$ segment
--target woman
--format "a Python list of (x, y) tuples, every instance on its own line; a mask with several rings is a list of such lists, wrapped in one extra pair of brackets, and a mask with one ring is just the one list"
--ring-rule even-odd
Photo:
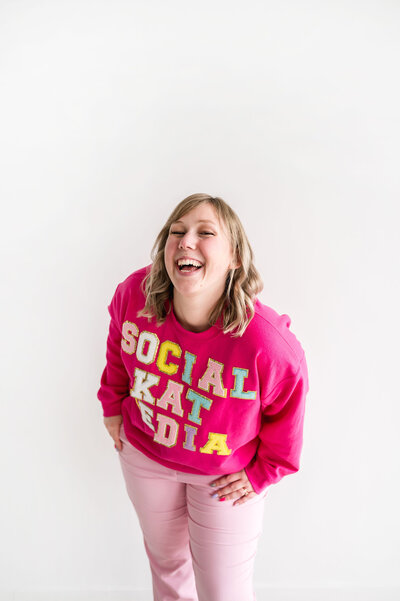
[(128, 493), (138, 515), (151, 568), (155, 601), (249, 601), (254, 599), (252, 576), (257, 540), (261, 531), (264, 498), (270, 485), (299, 469), (305, 398), (308, 388), (307, 368), (303, 348), (289, 329), (291, 319), (262, 304), (257, 298), (263, 284), (253, 264), (253, 253), (238, 217), (222, 199), (204, 194), (193, 194), (178, 204), (158, 236), (153, 249), (153, 264), (135, 272), (119, 285), (109, 307), (111, 318), (107, 347), (107, 361), (98, 395), (103, 407), (105, 425), (118, 450)]

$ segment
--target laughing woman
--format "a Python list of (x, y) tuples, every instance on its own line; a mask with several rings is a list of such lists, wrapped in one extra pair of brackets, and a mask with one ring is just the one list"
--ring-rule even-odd
[(298, 471), (302, 442), (305, 399), (308, 388), (307, 366), (303, 349), (290, 329), (290, 318), (261, 303), (257, 297), (263, 284), (253, 262), (253, 253), (238, 217), (223, 199), (195, 193), (179, 203), (158, 235), (153, 249), (152, 264), (133, 273), (117, 287), (109, 308), (111, 318), (107, 347), (107, 361), (98, 395), (103, 407), (104, 423), (118, 451), (127, 490), (140, 522), (151, 569), (154, 601), (254, 601), (252, 577), (257, 543), (261, 531), (264, 501), (269, 487), (286, 475)]

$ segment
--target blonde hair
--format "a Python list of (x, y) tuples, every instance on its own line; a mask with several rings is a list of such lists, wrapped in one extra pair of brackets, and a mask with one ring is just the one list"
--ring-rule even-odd
[(237, 215), (222, 198), (199, 193), (188, 196), (175, 207), (156, 239), (151, 254), (153, 262), (150, 270), (142, 284), (142, 289), (146, 297), (145, 307), (137, 315), (150, 318), (156, 317), (157, 323), (162, 324), (172, 309), (173, 287), (165, 266), (164, 251), (171, 225), (200, 204), (208, 203), (213, 206), (221, 222), (225, 225), (230, 241), (234, 259), (240, 265), (235, 269), (231, 269), (227, 276), (225, 290), (211, 312), (209, 318), (210, 327), (222, 316), (222, 329), (224, 333), (231, 332), (233, 336), (242, 336), (247, 326), (254, 315), (254, 303), (256, 296), (263, 288), (263, 283), (259, 274), (253, 263), (254, 255), (243, 227)]

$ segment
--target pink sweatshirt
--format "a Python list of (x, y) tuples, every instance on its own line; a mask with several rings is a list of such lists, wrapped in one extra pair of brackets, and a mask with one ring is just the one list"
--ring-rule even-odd
[(98, 397), (102, 404), (104, 416), (122, 415), (126, 435), (131, 444), (150, 458), (172, 469), (192, 473), (216, 475), (233, 473), (245, 468), (249, 479), (257, 493), (289, 474), (298, 471), (301, 450), (305, 401), (308, 385), (307, 367), (303, 348), (289, 329), (290, 317), (279, 314), (259, 301), (255, 301), (255, 315), (241, 338), (225, 334), (216, 325), (198, 334), (184, 329), (171, 311), (163, 325), (158, 327), (154, 320), (136, 316), (146, 303), (140, 285), (149, 266), (133, 273), (118, 286), (108, 309), (111, 317), (106, 356), (107, 362), (102, 377)]

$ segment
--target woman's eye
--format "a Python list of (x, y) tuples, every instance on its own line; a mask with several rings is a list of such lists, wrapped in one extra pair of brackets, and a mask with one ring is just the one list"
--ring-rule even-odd
[[(185, 232), (173, 230), (171, 232), (170, 230), (170, 235), (182, 236), (185, 235)], [(212, 232), (207, 231), (206, 231), (199, 232), (199, 235), (204, 236), (212, 236), (216, 235)]]

